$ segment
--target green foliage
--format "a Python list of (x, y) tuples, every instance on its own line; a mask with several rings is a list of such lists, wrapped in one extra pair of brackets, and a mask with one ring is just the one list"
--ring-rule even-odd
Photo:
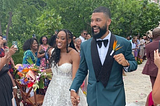
[(37, 24), (38, 22), (37, 27), (37, 33), (42, 35), (51, 35), (55, 33), (53, 32), (57, 29), (61, 29), (62, 27), (61, 20), (61, 16), (57, 15), (54, 9), (53, 9), (49, 11), (47, 10), (43, 11), (43, 14), (39, 17), (37, 19)]
[(36, 34), (37, 38), (39, 38), (44, 35), (49, 36), (53, 34), (56, 29), (69, 29), (74, 35), (78, 37), (83, 29), (87, 29), (89, 33), (91, 33), (90, 22), (91, 15), (93, 10), (98, 7), (101, 6), (109, 7), (111, 11), (112, 15), (112, 20), (111, 25), (109, 29), (115, 34), (125, 37), (129, 35), (135, 35), (139, 34), (141, 35), (145, 34), (148, 30), (152, 29), (158, 25), (158, 21), (160, 21), (160, 9), (158, 4), (154, 3), (149, 3), (148, 0), (84, 0), (29, 0), (0, 0), (0, 20), (3, 34), (5, 35), (8, 22), (9, 18), (9, 13), (11, 10), (13, 14), (12, 19), (12, 24), (10, 28), (9, 37), (9, 42), (18, 41), (19, 51), (13, 57), (15, 61), (21, 63), (22, 61), (22, 57), (18, 60), (15, 56), (23, 56), (22, 46), (25, 41), (29, 38), (31, 38), (33, 34)]
[(24, 54), (23, 50), (18, 50), (12, 57), (16, 66), (16, 64), (21, 64), (23, 59), (23, 52)]

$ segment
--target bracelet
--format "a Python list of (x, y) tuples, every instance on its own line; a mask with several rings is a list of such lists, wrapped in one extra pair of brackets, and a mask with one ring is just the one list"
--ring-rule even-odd
[(17, 86), (15, 86), (11, 88), (16, 89), (17, 89)]

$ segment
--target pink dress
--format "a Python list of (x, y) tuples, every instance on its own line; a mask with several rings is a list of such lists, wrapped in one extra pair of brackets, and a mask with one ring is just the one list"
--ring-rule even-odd
[(154, 106), (154, 103), (152, 99), (152, 92), (150, 92), (149, 97), (148, 106)]
[[(40, 61), (40, 67), (41, 67), (45, 68), (46, 66), (46, 62), (45, 57), (42, 57)], [(44, 51), (46, 51), (48, 47), (49, 46), (46, 47), (42, 45), (41, 46)]]

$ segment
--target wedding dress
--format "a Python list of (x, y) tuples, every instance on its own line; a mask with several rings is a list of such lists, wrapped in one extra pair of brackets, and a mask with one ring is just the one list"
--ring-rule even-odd
[[(72, 106), (71, 100), (70, 97), (70, 93), (69, 89), (72, 83), (72, 64), (70, 63), (65, 63), (59, 66), (57, 64), (55, 67), (53, 64), (51, 69), (53, 74), (53, 75), (52, 79), (49, 85), (44, 98), (43, 106)], [(88, 106), (86, 101), (86, 97), (83, 93), (81, 89), (79, 89), (79, 93), (78, 94), (80, 97), (80, 102), (78, 106)]]

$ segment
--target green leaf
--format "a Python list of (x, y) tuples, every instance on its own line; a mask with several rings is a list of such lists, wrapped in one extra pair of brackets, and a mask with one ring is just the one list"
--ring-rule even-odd
[(39, 88), (42, 89), (44, 89), (44, 82), (43, 78), (40, 78), (39, 84)]
[(27, 60), (29, 64), (34, 64), (34, 63), (31, 58), (30, 56)]

